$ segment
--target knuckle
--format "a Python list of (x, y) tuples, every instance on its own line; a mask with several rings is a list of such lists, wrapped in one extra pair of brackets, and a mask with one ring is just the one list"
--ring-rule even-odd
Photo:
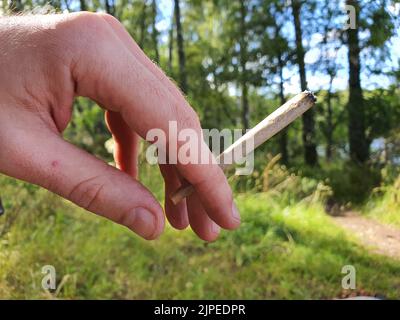
[(83, 180), (75, 185), (70, 192), (67, 198), (85, 209), (91, 211), (95, 210), (96, 207), (98, 207), (104, 197), (104, 191), (106, 184), (102, 176), (96, 176)]
[[(70, 53), (70, 65), (73, 77), (77, 83), (76, 89), (79, 95), (97, 95), (103, 91), (101, 79), (104, 79), (108, 73), (113, 71), (111, 66), (108, 65), (110, 48), (114, 48), (120, 45), (118, 40), (109, 24), (102, 18), (102, 14), (86, 12), (72, 14), (65, 25), (63, 38), (70, 42), (68, 49)], [(100, 69), (99, 66), (106, 66)]]
[(70, 15), (69, 21), (72, 26), (81, 27), (85, 27), (79, 31), (90, 29), (92, 30), (98, 28), (104, 22), (101, 18), (101, 15), (97, 13), (87, 12), (78, 12)]
[(114, 25), (122, 26), (122, 25), (119, 20), (110, 14), (101, 12), (95, 14), (106, 21), (111, 24)]
[(122, 212), (121, 213), (115, 221), (117, 223), (121, 225), (125, 226), (134, 231), (135, 230), (135, 226), (137, 223), (137, 216), (135, 213), (135, 208), (133, 208)]
[(106, 39), (109, 34), (108, 25), (106, 21), (102, 19), (101, 15), (97, 13), (85, 12), (78, 12), (69, 15), (65, 22), (60, 29), (62, 29), (65, 35), (63, 38), (69, 39), (77, 44), (77, 45), (82, 46), (83, 43), (86, 50), (90, 45), (99, 42), (102, 38)]

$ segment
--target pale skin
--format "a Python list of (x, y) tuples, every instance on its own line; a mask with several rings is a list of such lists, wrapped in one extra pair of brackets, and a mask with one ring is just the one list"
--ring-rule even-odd
[[(84, 13), (0, 18), (0, 173), (39, 185), (71, 201), (79, 206), (127, 227), (142, 237), (149, 240), (157, 238), (164, 229), (165, 221), (163, 209), (151, 193), (137, 179), (138, 136), (144, 138), (150, 129), (157, 128), (168, 131), (168, 121), (177, 121), (178, 129), (191, 128), (200, 133), (201, 127), (198, 117), (179, 90), (151, 60), (145, 55), (119, 22), (111, 16), (105, 14)], [(235, 229), (241, 224), (239, 214), (233, 201), (232, 192), (222, 171), (217, 164), (163, 165), (159, 166), (165, 181), (165, 215), (172, 226), (181, 230), (189, 225), (200, 238), (206, 241), (214, 241), (220, 233), (220, 228)], [(71, 118), (73, 99), (78, 96), (89, 97), (105, 109), (107, 125), (116, 143), (114, 156), (117, 168), (111, 166), (69, 143), (61, 137)], [(180, 187), (184, 179), (195, 187), (195, 193), (175, 206), (168, 198)]]

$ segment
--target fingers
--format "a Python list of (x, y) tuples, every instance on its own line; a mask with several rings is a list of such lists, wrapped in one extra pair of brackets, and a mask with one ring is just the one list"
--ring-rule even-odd
[(191, 172), (190, 175), (194, 177), (192, 181), (188, 179), (194, 187), (199, 200), (201, 201), (203, 207), (213, 221), (225, 229), (236, 229), (240, 224), (240, 216), (235, 204), (234, 205), (232, 192), (223, 172), (216, 164), (216, 168), (208, 173), (201, 172)]
[(204, 209), (201, 202), (196, 193), (193, 193), (187, 200), (188, 209), (189, 213), (189, 219), (192, 230), (202, 239), (209, 242), (215, 241), (218, 237), (220, 231), (220, 227), (212, 220), (210, 218)]
[[(223, 208), (220, 208), (217, 201), (222, 198), (229, 198), (229, 193), (224, 195), (225, 190), (230, 190), (222, 170), (215, 169), (210, 173), (214, 174), (216, 171), (217, 177), (220, 181), (219, 195), (212, 194), (211, 196), (216, 199), (210, 199), (209, 190), (207, 190), (210, 184), (204, 183), (199, 183), (195, 186), (199, 193), (205, 206), (211, 217), (221, 225), (229, 229), (233, 229), (237, 227), (240, 222), (240, 217), (237, 209), (234, 203), (232, 205), (232, 211), (233, 219), (228, 219), (220, 212), (224, 212)], [(179, 91), (176, 87), (165, 75), (143, 52), (137, 44), (133, 41), (129, 34), (114, 17), (105, 14), (103, 17), (112, 27), (115, 33), (127, 47), (134, 57), (154, 75), (167, 89), (171, 95), (177, 99), (181, 99), (183, 98)], [(193, 179), (202, 182), (207, 179), (203, 175), (193, 172)], [(166, 205), (170, 206), (170, 201), (166, 201)], [(182, 104), (186, 104), (185, 100)]]
[[(114, 158), (118, 168), (132, 176), (133, 178), (137, 178), (137, 136), (126, 124), (118, 112), (106, 111), (105, 116), (107, 125), (113, 136), (115, 142), (114, 153)], [(183, 230), (189, 225), (186, 203), (186, 201), (181, 201), (178, 205), (174, 205), (170, 199), (171, 194), (177, 190), (181, 185), (178, 174), (173, 165), (160, 165), (161, 172), (165, 181), (165, 213), (171, 225), (178, 230)]]
[(106, 111), (105, 115), (106, 123), (109, 129), (112, 134), (115, 144), (114, 149), (114, 159), (116, 163), (117, 168), (125, 172), (131, 176), (136, 179), (137, 178), (138, 168), (137, 162), (138, 156), (138, 137), (136, 133), (132, 131), (122, 118), (118, 112)]
[(189, 224), (187, 208), (186, 204), (186, 200), (181, 201), (179, 204), (175, 205), (170, 199), (170, 195), (174, 193), (181, 185), (180, 179), (175, 167), (172, 165), (160, 165), (160, 169), (164, 179), (165, 183), (165, 212), (169, 222), (175, 228), (179, 230), (185, 229)]
[[(8, 136), (9, 142), (0, 156), (0, 162), (5, 173), (23, 180), (40, 185), (58, 194), (84, 208), (125, 226), (146, 239), (154, 239), (159, 236), (164, 227), (164, 217), (162, 209), (156, 200), (147, 189), (128, 175), (68, 143), (48, 129), (35, 130), (33, 125), (30, 129), (34, 134), (30, 135), (14, 131)], [(14, 155), (12, 159), (5, 159), (5, 154)]]
[[(139, 49), (132, 44), (133, 40), (124, 38), (117, 34), (109, 24), (101, 18), (91, 22), (93, 33), (102, 35), (96, 38), (96, 42), (85, 47), (85, 53), (78, 62), (73, 71), (73, 77), (76, 83), (77, 93), (91, 98), (99, 102), (110, 110), (119, 112), (129, 127), (144, 138), (149, 130), (157, 128), (166, 133), (167, 144), (173, 141), (169, 141), (169, 125), (172, 120), (176, 123), (178, 132), (188, 128), (193, 129), (201, 141), (201, 129), (197, 115), (185, 100), (181, 93), (159, 69), (140, 53)], [(224, 228), (233, 229), (239, 226), (240, 222), (237, 212), (234, 208), (232, 193), (221, 169), (215, 164), (185, 164), (178, 163), (177, 168), (180, 175), (195, 186), (199, 199), (210, 218)], [(207, 149), (203, 150), (207, 159), (211, 158), (211, 152)], [(177, 141), (179, 148), (184, 142)]]

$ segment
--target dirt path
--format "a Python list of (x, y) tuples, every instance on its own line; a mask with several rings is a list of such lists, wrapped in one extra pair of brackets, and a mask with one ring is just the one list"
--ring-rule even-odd
[(372, 252), (388, 256), (400, 260), (400, 229), (386, 225), (384, 225), (374, 220), (363, 217), (354, 212), (346, 212), (343, 216), (333, 217), (333, 220), (349, 232), (357, 237), (363, 245), (369, 248)]

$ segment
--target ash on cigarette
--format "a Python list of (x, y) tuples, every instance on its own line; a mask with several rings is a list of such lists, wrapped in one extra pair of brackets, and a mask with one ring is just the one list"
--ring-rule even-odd
[(317, 101), (317, 97), (315, 95), (312, 91), (307, 90), (303, 92), (306, 94), (307, 94), (307, 96), (311, 98), (314, 103)]

